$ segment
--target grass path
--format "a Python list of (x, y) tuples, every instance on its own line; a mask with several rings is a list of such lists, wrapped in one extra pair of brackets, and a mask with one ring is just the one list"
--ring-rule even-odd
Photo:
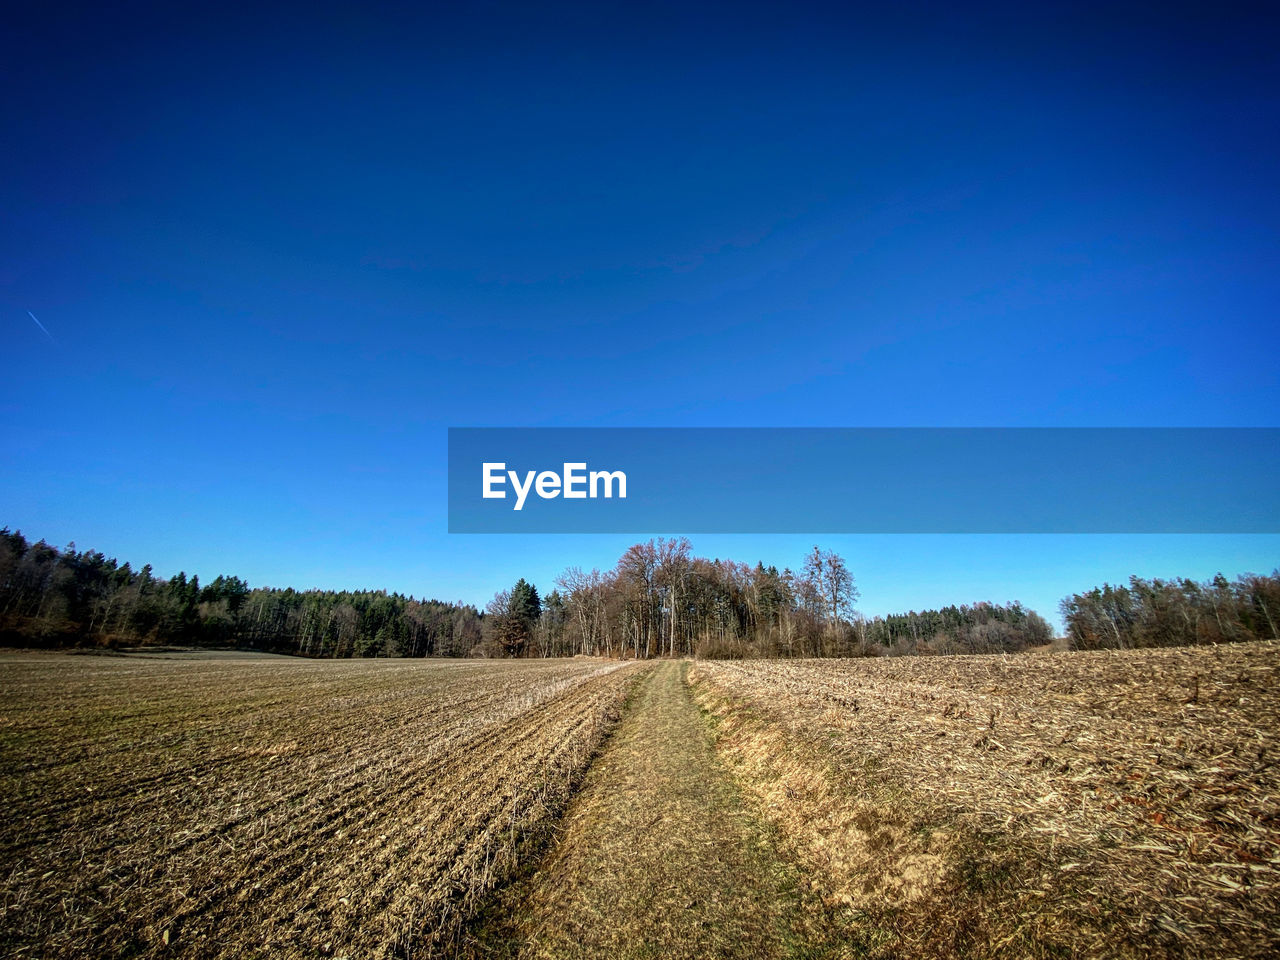
[(661, 662), (641, 681), (618, 730), (596, 762), (564, 819), (562, 836), (535, 873), (506, 892), (472, 947), (480, 956), (668, 958), (831, 956), (844, 952), (818, 928), (822, 912), (804, 904), (795, 870), (776, 859), (769, 835), (747, 808), (714, 750), (707, 722), (692, 700), (685, 679), (686, 663)]

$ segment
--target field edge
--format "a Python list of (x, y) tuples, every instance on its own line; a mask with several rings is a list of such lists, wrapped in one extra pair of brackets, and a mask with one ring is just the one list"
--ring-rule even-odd
[[(1088, 939), (1099, 943), (1115, 932), (1078, 914), (1065, 918), (1058, 908), (1075, 898), (1068, 879), (1053, 904), (1025, 893), (1045, 863), (1029, 860), (1026, 849), (1003, 833), (976, 829), (942, 803), (884, 775), (872, 762), (850, 771), (829, 744), (829, 730), (798, 731), (769, 714), (768, 708), (732, 694), (695, 666), (689, 677), (694, 698), (713, 730), (716, 747), (728, 769), (775, 833), (778, 853), (794, 863), (813, 897), (851, 937), (857, 957), (875, 958), (965, 956), (1055, 959), (1078, 956), (1083, 924), (1091, 927)], [(1148, 957), (1149, 951), (1110, 938), (1108, 957)], [(1051, 855), (1056, 862), (1070, 859), (1070, 850), (1061, 847)], [(1039, 852), (1048, 860), (1048, 847)]]

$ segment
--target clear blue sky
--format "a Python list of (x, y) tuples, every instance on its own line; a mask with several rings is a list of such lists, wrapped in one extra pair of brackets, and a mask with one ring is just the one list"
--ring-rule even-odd
[[(829, 5), (661, 4), (289, 5), (260, 10), (124, 5), (28, 5), (8, 11), (0, 40), (4, 148), (0, 152), (0, 524), (176, 572), (236, 573), (256, 584), (385, 588), (479, 603), (521, 575), (545, 587), (565, 564), (608, 567), (633, 538), (446, 534), (445, 432), (448, 425), (1003, 426), (1276, 426), (1280, 409), (1280, 29), (1265, 6), (1023, 5), (888, 4), (833, 12)], [(824, 537), (851, 560), (868, 614), (947, 602), (1020, 599), (1050, 615), (1065, 593), (1131, 574), (1205, 576), (1280, 565), (1280, 537), (901, 537)], [(696, 537), (700, 554), (796, 565), (812, 537)]]

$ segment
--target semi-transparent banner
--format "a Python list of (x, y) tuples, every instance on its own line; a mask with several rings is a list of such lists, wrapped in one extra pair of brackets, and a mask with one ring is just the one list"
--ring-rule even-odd
[(449, 433), (449, 531), (465, 533), (1280, 533), (1280, 428), (450, 428)]

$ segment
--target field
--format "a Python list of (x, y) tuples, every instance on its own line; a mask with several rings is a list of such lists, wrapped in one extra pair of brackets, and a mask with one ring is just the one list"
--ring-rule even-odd
[(3, 717), (0, 721), (0, 851), (0, 954), (76, 957), (142, 954), (336, 956), (412, 955), (446, 947), (478, 897), (507, 878), (524, 853), (545, 836), (619, 709), (634, 667), (597, 661), (481, 662), (132, 659), (93, 657), (7, 658), (2, 664)]
[(702, 701), (718, 722), (720, 749), (777, 828), (788, 855), (805, 865), (825, 899), (858, 915), (865, 952), (872, 955), (1145, 956), (1271, 956), (1280, 945), (1280, 648), (1254, 644), (1125, 652), (821, 662), (698, 664)]
[(0, 655), (0, 956), (667, 957), (1264, 957), (1280, 951), (1280, 648), (1255, 644), (1117, 653), (826, 661), (310, 661), (287, 658)]

